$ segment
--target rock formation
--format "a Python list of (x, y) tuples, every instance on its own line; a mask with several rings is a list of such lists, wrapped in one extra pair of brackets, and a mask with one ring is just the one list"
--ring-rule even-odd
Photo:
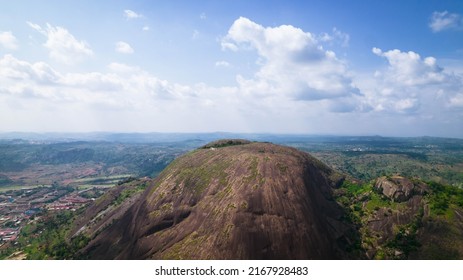
[(216, 142), (191, 152), (177, 159), (158, 176), (130, 207), (123, 207), (125, 212), (111, 216), (118, 217), (99, 233), (93, 233), (95, 237), (84, 250), (84, 254), (94, 259), (333, 259), (345, 257), (344, 244), (349, 243), (345, 233), (351, 229), (349, 225), (342, 222), (343, 210), (332, 198), (331, 191), (341, 180), (341, 176), (308, 154), (292, 148), (266, 143), (252, 143), (245, 141), (234, 140)]

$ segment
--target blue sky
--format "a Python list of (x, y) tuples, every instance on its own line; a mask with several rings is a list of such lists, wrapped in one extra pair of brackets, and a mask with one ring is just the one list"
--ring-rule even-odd
[(222, 131), (358, 135), (430, 136), (463, 137), (463, 1), (315, 1), (1, 1), (0, 20), (0, 131), (54, 131), (199, 132)]

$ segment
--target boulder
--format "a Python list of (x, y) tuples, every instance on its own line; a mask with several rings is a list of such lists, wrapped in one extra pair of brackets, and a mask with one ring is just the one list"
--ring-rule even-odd
[(425, 186), (415, 186), (413, 182), (410, 179), (399, 176), (394, 176), (392, 177), (381, 177), (377, 179), (374, 188), (393, 201), (397, 202), (401, 202), (408, 201), (413, 195), (418, 194), (423, 194), (425, 190)]

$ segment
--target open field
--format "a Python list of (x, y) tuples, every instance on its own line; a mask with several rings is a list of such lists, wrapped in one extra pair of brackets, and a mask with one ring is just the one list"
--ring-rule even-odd
[(48, 187), (45, 185), (37, 185), (21, 186), (15, 185), (17, 186), (13, 186), (1, 187), (0, 189), (0, 193), (9, 191), (14, 190), (25, 190), (37, 188), (42, 187)]
[(96, 177), (82, 178), (74, 180), (71, 180), (67, 185), (76, 187), (79, 189), (84, 189), (96, 187), (109, 187), (113, 186), (118, 183), (134, 176), (133, 174), (119, 174), (121, 175), (104, 176)]

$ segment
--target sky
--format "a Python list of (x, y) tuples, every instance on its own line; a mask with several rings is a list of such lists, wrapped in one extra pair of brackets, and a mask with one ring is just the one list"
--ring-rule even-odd
[(0, 132), (85, 132), (100, 131), (123, 132), (218, 132), (308, 134), (329, 135), (437, 136), (463, 138), (463, 1), (459, 0), (362, 0), (250, 1), (208, 0), (202, 1), (87, 1), (42, 1), (0, 1)]

